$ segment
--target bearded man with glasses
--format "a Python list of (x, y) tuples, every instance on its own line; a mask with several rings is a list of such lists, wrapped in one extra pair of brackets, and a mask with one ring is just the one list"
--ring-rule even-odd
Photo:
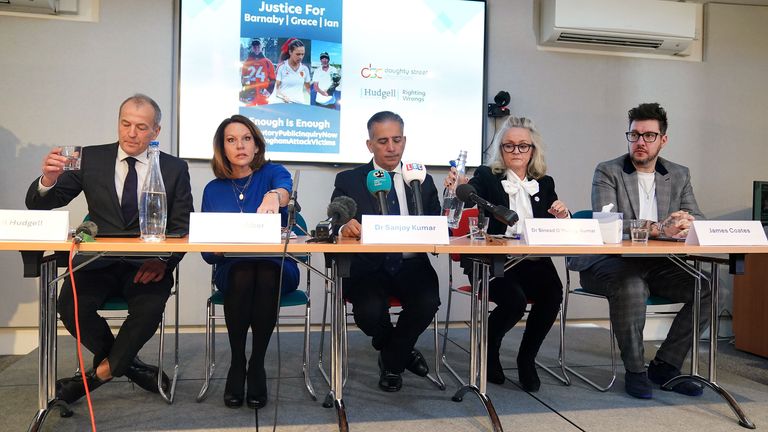
[[(693, 298), (695, 279), (667, 258), (659, 257), (633, 257), (599, 255), (569, 258), (568, 268), (580, 272), (581, 285), (586, 291), (608, 297), (610, 317), (625, 368), (625, 391), (632, 396), (643, 399), (651, 399), (653, 383), (661, 385), (678, 375), (692, 343)], [(628, 144), (628, 153), (612, 160), (601, 163), (596, 167), (592, 184), (592, 210), (597, 211), (613, 204), (613, 211), (623, 213), (624, 220), (641, 219), (652, 221), (650, 237), (671, 237), (684, 239), (693, 220), (703, 218), (696, 201), (690, 181), (689, 169), (660, 157), (659, 153), (668, 143), (666, 111), (657, 103), (644, 103), (628, 111), (629, 131), (625, 134)], [(646, 301), (650, 294), (685, 304), (675, 318), (665, 340), (646, 370), (643, 341), (643, 331), (646, 315)], [(673, 391), (690, 396), (700, 396), (703, 390), (699, 384), (688, 380), (673, 386)], [(709, 310), (711, 300), (708, 284), (704, 281), (702, 285), (701, 311)], [(709, 314), (700, 312), (701, 329), (706, 326)]]

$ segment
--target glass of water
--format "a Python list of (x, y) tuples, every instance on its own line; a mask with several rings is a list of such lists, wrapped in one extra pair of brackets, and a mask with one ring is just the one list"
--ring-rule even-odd
[(64, 167), (64, 171), (79, 170), (81, 165), (81, 154), (82, 146), (62, 146), (60, 154), (67, 158)]
[(481, 214), (476, 217), (469, 217), (468, 219), (471, 239), (476, 240), (484, 240), (487, 229), (488, 217)]
[(649, 236), (651, 222), (647, 220), (639, 219), (635, 219), (630, 221), (630, 230), (631, 240), (633, 244), (647, 244)]

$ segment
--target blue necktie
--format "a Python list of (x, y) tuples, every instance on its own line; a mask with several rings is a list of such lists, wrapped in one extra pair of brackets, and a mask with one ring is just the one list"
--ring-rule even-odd
[[(387, 196), (388, 215), (400, 215), (400, 209), (399, 202), (396, 191), (394, 176), (395, 172), (388, 172), (392, 180), (392, 187)], [(391, 275), (398, 273), (402, 265), (402, 253), (389, 253), (385, 255), (384, 266), (386, 271)]]
[(134, 157), (127, 157), (125, 160), (128, 164), (129, 169), (126, 177), (124, 183), (121, 200), (121, 210), (126, 227), (138, 216), (138, 203), (137, 199), (138, 179), (135, 165), (137, 161)]

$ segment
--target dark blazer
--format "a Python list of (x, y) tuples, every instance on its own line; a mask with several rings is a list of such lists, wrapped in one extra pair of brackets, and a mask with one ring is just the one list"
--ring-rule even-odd
[[(118, 143), (82, 147), (81, 170), (63, 172), (54, 187), (42, 196), (38, 193), (39, 177), (32, 182), (28, 189), (25, 202), (28, 209), (48, 210), (65, 206), (83, 191), (88, 207), (88, 215), (102, 233), (115, 233), (136, 234), (139, 230), (138, 215), (132, 221), (124, 221), (115, 187), (115, 164), (117, 157)], [(167, 233), (186, 234), (189, 229), (189, 214), (194, 210), (187, 162), (176, 157), (160, 152), (160, 165), (166, 193), (168, 209), (167, 224)], [(175, 254), (168, 260), (168, 268), (173, 269), (184, 254)]]
[[(637, 218), (640, 210), (637, 172), (628, 155), (624, 155), (614, 159), (597, 164), (593, 177), (591, 198), (593, 211), (600, 211), (602, 207), (610, 203), (616, 205), (612, 211), (623, 213), (624, 221)], [(698, 207), (690, 180), (689, 168), (658, 157), (655, 168), (655, 179), (658, 220), (662, 221), (670, 214), (679, 210), (685, 210), (699, 220), (705, 218)], [(583, 271), (607, 256), (601, 255), (571, 257), (568, 261), (568, 268), (575, 271)]]
[[(504, 191), (501, 181), (506, 179), (506, 171), (499, 174), (494, 174), (488, 166), (480, 166), (475, 170), (474, 175), (468, 182), (477, 190), (478, 195), (495, 205), (501, 205), (505, 207), (509, 207), (509, 195)], [(533, 214), (535, 218), (552, 218), (555, 216), (546, 211), (551, 207), (552, 203), (558, 199), (555, 189), (555, 184), (553, 178), (546, 175), (537, 180), (539, 184), (539, 192), (530, 197)], [(506, 226), (486, 213), (490, 219), (488, 230), (488, 234), (503, 234), (506, 230)]]
[[(374, 169), (372, 161), (367, 164), (359, 166), (353, 169), (344, 171), (337, 174), (331, 199), (341, 196), (347, 196), (353, 199), (357, 204), (357, 212), (354, 218), (361, 222), (363, 214), (380, 215), (381, 211), (378, 201), (367, 189), (367, 174)], [(421, 187), (423, 208), (426, 215), (441, 215), (441, 206), (437, 196), (437, 191), (431, 175), (427, 174), (426, 178)], [(372, 272), (379, 269), (383, 263), (384, 254), (357, 254), (353, 257), (351, 272), (352, 276), (367, 272)], [(413, 191), (410, 186), (405, 184), (409, 214), (415, 214), (415, 202), (413, 196)]]

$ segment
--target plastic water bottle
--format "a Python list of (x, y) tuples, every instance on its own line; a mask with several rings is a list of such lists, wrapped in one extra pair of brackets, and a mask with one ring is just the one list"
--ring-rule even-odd
[(456, 188), (459, 183), (459, 179), (461, 179), (465, 176), (466, 168), (467, 150), (460, 150), (459, 155), (455, 163), (457, 174), (457, 181), (450, 187), (445, 189), (443, 199), (443, 209), (442, 213), (447, 217), (447, 223), (450, 228), (454, 229), (458, 227), (461, 217), (463, 211), (464, 203), (459, 200), (456, 195)]
[(152, 141), (149, 146), (148, 153), (149, 168), (141, 191), (139, 205), (139, 221), (142, 240), (148, 242), (156, 242), (165, 240), (165, 234), (167, 218), (167, 201), (165, 189), (160, 168), (160, 153), (158, 141)]

